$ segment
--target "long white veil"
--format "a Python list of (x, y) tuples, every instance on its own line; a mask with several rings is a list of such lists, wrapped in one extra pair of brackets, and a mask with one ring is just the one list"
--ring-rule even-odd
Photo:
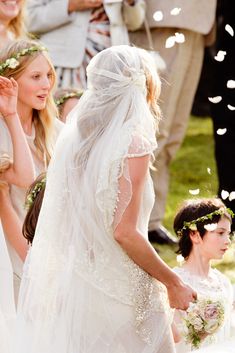
[(13, 271), (6, 244), (0, 219), (0, 353), (11, 353), (11, 347), (12, 337), (14, 333), (16, 315), (14, 298), (13, 279)]
[[(140, 50), (126, 46), (118, 46), (104, 50), (92, 59), (87, 69), (88, 79), (88, 88), (71, 114), (69, 123), (62, 132), (57, 142), (54, 156), (49, 167), (45, 195), (31, 252), (25, 267), (19, 301), (17, 352), (28, 353), (121, 353), (126, 352), (117, 340), (117, 333), (129, 343), (129, 352), (153, 352), (145, 349), (146, 341), (151, 341), (151, 333), (146, 335), (147, 329), (143, 325), (149, 317), (157, 299), (154, 293), (154, 285), (151, 277), (132, 262), (113, 238), (113, 229), (119, 221), (131, 198), (131, 185), (128, 178), (128, 170), (125, 160), (130, 153), (139, 156), (151, 152), (156, 148), (155, 131), (155, 121), (146, 102), (146, 79)], [(135, 340), (125, 319), (127, 311), (130, 319), (135, 314), (136, 330), (139, 334), (142, 347)], [(122, 200), (118, 198), (120, 192), (118, 182), (121, 175), (125, 177), (125, 182)], [(162, 325), (158, 335), (154, 334), (155, 348), (166, 326)], [(163, 310), (162, 304), (157, 304), (159, 311)]]

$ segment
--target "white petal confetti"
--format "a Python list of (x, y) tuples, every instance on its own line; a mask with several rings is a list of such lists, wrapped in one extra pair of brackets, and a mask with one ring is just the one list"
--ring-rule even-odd
[(229, 104), (227, 105), (228, 109), (230, 109), (231, 111), (235, 110), (235, 106), (233, 106)]
[(207, 170), (208, 174), (211, 174), (211, 170), (208, 166)]
[(175, 36), (172, 36), (168, 37), (165, 43), (165, 48), (170, 48), (174, 46), (175, 44)]
[(212, 224), (208, 224), (204, 225), (204, 228), (208, 231), (214, 231), (217, 227), (217, 223), (210, 223)]
[(188, 191), (190, 192), (189, 193), (192, 195), (198, 195), (200, 191), (200, 189), (192, 189)]
[(153, 19), (157, 22), (161, 21), (163, 19), (163, 15), (162, 11), (156, 11), (153, 16)]
[(227, 88), (231, 88), (231, 89), (235, 88), (235, 80), (228, 80), (227, 83)]
[(229, 201), (233, 201), (235, 198), (235, 191), (232, 191), (229, 195)]
[(181, 13), (181, 8), (178, 8), (176, 7), (172, 9), (170, 13), (170, 14), (174, 16), (179, 15), (180, 11)]
[(229, 192), (224, 190), (221, 191), (221, 196), (223, 200), (227, 199), (229, 196)]
[(219, 135), (224, 135), (227, 131), (227, 129), (225, 128), (222, 129), (222, 128), (218, 129), (217, 129), (216, 133)]
[(222, 97), (220, 96), (217, 96), (213, 97), (208, 97), (208, 100), (211, 102), (217, 104), (215, 103), (219, 103), (222, 99)]
[(184, 43), (185, 42), (185, 38), (184, 34), (176, 32), (175, 35), (175, 41), (178, 43)]
[(177, 263), (181, 264), (182, 263), (184, 262), (184, 257), (181, 255), (177, 255), (176, 258)]
[(227, 55), (226, 51), (220, 51), (222, 50), (218, 51), (217, 55), (214, 57), (214, 59), (220, 62), (222, 62), (224, 60), (226, 53)]
[(231, 36), (234, 36), (234, 31), (232, 27), (228, 24), (226, 24), (225, 29)]

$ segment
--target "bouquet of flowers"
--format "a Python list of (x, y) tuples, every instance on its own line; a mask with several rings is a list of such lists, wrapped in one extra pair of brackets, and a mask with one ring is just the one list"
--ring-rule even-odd
[(214, 301), (210, 299), (204, 299), (200, 299), (190, 304), (186, 312), (185, 323), (187, 328), (185, 334), (186, 342), (190, 344), (192, 348), (199, 348), (202, 340), (206, 338), (208, 335), (212, 335), (217, 332), (222, 325), (224, 321), (224, 305), (219, 301)]

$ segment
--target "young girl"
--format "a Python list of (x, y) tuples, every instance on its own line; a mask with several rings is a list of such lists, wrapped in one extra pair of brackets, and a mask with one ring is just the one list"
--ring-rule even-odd
[[(179, 248), (178, 253), (182, 255), (185, 261), (181, 267), (176, 267), (174, 270), (184, 281), (192, 286), (197, 292), (198, 298), (202, 298), (221, 301), (225, 311), (225, 317), (223, 326), (212, 336), (208, 335), (202, 342), (201, 346), (205, 346), (215, 341), (222, 341), (229, 337), (230, 333), (230, 324), (233, 296), (232, 287), (228, 279), (218, 270), (211, 267), (211, 260), (216, 259), (221, 259), (228, 248), (230, 243), (231, 221), (231, 217), (232, 211), (226, 208), (221, 199), (202, 199), (186, 201), (175, 217), (174, 224), (174, 229), (179, 238)], [(186, 332), (185, 321), (184, 322), (185, 314), (181, 311), (175, 311), (174, 330), (178, 337), (176, 347), (179, 353), (191, 351), (191, 345), (186, 343), (184, 332)], [(178, 334), (175, 330), (176, 327)]]
[[(17, 100), (9, 104), (5, 103), (1, 105), (5, 110), (9, 114), (17, 110), (20, 120), (21, 125), (28, 143), (30, 149), (36, 176), (46, 170), (50, 160), (55, 142), (59, 132), (63, 124), (56, 117), (57, 113), (57, 109), (52, 96), (52, 90), (55, 84), (55, 72), (45, 49), (42, 45), (33, 41), (25, 40), (21, 40), (13, 42), (0, 53), (0, 75), (4, 76), (4, 80), (8, 86), (13, 78), (17, 82), (18, 88)], [(24, 203), (27, 187), (31, 184), (32, 180), (23, 187), (16, 182), (7, 181), (10, 187), (10, 196), (12, 205), (22, 225), (25, 214)], [(16, 253), (12, 245), (8, 242), (8, 247), (14, 270), (15, 290), (16, 299), (22, 272), (23, 261), (26, 254), (26, 247), (24, 253), (20, 254)], [(5, 122), (0, 117), (0, 151), (9, 156), (9, 160), (13, 159), (12, 146), (12, 140)], [(2, 215), (2, 224), (7, 240), (12, 239), (11, 228), (11, 219)], [(11, 92), (14, 89), (9, 86)]]
[(66, 123), (67, 116), (71, 110), (75, 107), (82, 95), (83, 91), (73, 88), (60, 88), (55, 92), (54, 96), (55, 102), (58, 108), (59, 114), (59, 118), (62, 122)]

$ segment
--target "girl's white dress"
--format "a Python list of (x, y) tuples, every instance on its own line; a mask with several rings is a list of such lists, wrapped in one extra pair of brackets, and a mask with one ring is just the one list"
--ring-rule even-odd
[[(207, 277), (202, 277), (197, 275), (191, 274), (188, 270), (183, 267), (178, 267), (173, 269), (182, 279), (186, 283), (196, 290), (199, 298), (203, 298), (217, 300), (221, 301), (223, 303), (225, 310), (225, 318), (223, 326), (220, 328), (218, 332), (213, 335), (209, 336), (202, 342), (201, 347), (206, 347), (214, 343), (218, 342), (222, 342), (230, 337), (231, 331), (231, 315), (233, 299), (233, 291), (232, 286), (229, 280), (219, 271), (217, 269), (211, 268)], [(177, 310), (175, 313), (176, 320), (178, 329), (183, 337), (186, 330), (185, 324), (183, 320), (186, 314), (182, 311)], [(176, 344), (177, 353), (182, 353), (191, 351), (192, 349), (189, 344), (186, 344), (184, 339)]]

